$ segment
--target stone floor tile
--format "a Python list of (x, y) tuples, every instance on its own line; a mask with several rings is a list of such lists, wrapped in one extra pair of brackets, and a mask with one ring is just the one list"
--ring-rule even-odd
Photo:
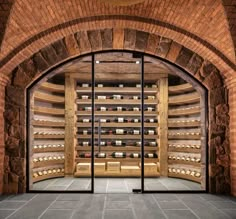
[(40, 219), (69, 219), (71, 216), (73, 212), (74, 211), (68, 210), (57, 210), (59, 209), (55, 210), (50, 209), (48, 210), (41, 215)]
[(158, 201), (159, 204), (162, 209), (187, 209), (187, 208), (182, 202), (178, 201)]
[(1, 202), (0, 203), (0, 209), (9, 209), (7, 210), (12, 209), (17, 209), (24, 205), (26, 203), (22, 201), (9, 201), (5, 200)]
[(168, 218), (169, 219), (197, 219), (197, 217), (189, 210), (164, 210), (164, 212)]
[(108, 209), (131, 209), (131, 207), (132, 207), (130, 202), (128, 201), (109, 201), (107, 202), (106, 203), (105, 208)]
[(0, 219), (4, 219), (5, 218), (14, 212), (16, 210), (6, 210), (0, 209)]
[(132, 210), (129, 209), (125, 210), (124, 209), (120, 210), (114, 210), (106, 209), (104, 213), (104, 219), (112, 219), (110, 218), (115, 219), (135, 219), (135, 217), (132, 211)]

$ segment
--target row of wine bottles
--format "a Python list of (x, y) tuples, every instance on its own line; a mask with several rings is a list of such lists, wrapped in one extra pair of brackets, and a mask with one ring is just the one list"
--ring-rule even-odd
[[(128, 157), (133, 158), (139, 158), (141, 157), (140, 153), (129, 153), (129, 154), (125, 152), (112, 152), (111, 154), (107, 154), (103, 152), (99, 152), (101, 153), (96, 153), (95, 156), (97, 158), (105, 158), (111, 156), (113, 158), (124, 158)], [(158, 157), (157, 153), (145, 153), (144, 157), (147, 158), (158, 158)], [(81, 158), (91, 158), (91, 153), (87, 152), (88, 153), (80, 153), (79, 156)]]
[[(100, 84), (96, 84), (95, 87), (122, 87), (120, 88), (125, 87), (139, 87), (140, 89), (141, 85), (142, 84), (108, 84), (98, 83)], [(157, 88), (157, 85), (155, 84), (145, 84), (144, 87), (147, 88)], [(78, 84), (79, 87), (91, 87), (91, 84), (87, 83), (81, 83), (83, 84)]]
[[(126, 140), (126, 142), (119, 140), (115, 140), (113, 141), (100, 141), (100, 142), (99, 144), (96, 140), (94, 143), (95, 146), (99, 146), (97, 145), (104, 146), (141, 146), (141, 141), (135, 142), (130, 142), (132, 141), (127, 142)], [(158, 145), (156, 141), (146, 141), (148, 142), (144, 142), (144, 146), (150, 146), (154, 147)], [(83, 142), (79, 142), (79, 146), (91, 146), (91, 142), (89, 141), (81, 141)]]
[[(120, 118), (108, 119), (103, 119), (95, 120), (95, 122), (99, 122), (99, 121), (103, 123), (108, 123), (112, 122), (119, 123), (140, 123), (141, 121), (142, 120), (135, 118), (137, 119), (126, 118), (118, 117)], [(77, 121), (83, 123), (89, 123), (93, 120), (86, 118), (82, 119), (78, 119)], [(149, 118), (147, 119), (145, 119), (144, 122), (149, 123), (157, 123), (157, 119)]]
[[(115, 129), (111, 130), (107, 129), (101, 129), (100, 132), (101, 135), (112, 135), (110, 134), (119, 135), (140, 135), (141, 133), (139, 129), (132, 129), (128, 130), (124, 129)], [(78, 130), (77, 133), (81, 135), (89, 135), (93, 132), (91, 130), (87, 130), (88, 129), (84, 130)], [(147, 135), (155, 135), (157, 134), (156, 130), (150, 129), (148, 130), (144, 130), (144, 134)], [(97, 134), (99, 133), (97, 129), (95, 129), (94, 133)]]
[[(95, 111), (133, 111), (138, 112), (136, 111), (140, 111), (142, 110), (138, 107), (131, 107), (133, 108), (127, 107), (118, 106), (116, 107), (109, 107), (109, 108), (101, 106), (102, 107), (95, 107)], [(92, 111), (92, 107), (88, 106), (86, 107), (79, 107), (78, 110), (81, 111)], [(155, 111), (155, 107), (146, 107), (145, 106), (144, 111), (150, 112), (154, 112)]]
[[(108, 96), (110, 95), (98, 95), (94, 98), (100, 100), (112, 99), (117, 100), (123, 99), (130, 100), (139, 100), (142, 98), (139, 96), (126, 96), (114, 94), (115, 95)], [(80, 95), (79, 94), (78, 99), (84, 99), (82, 100), (91, 99), (91, 96), (87, 95)], [(157, 98), (153, 95), (149, 95), (151, 96), (144, 96), (144, 99), (147, 100), (154, 100)]]

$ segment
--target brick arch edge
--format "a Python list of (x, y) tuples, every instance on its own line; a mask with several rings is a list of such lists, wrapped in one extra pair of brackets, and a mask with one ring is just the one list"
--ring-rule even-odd
[(209, 191), (212, 193), (229, 193), (231, 188), (230, 175), (230, 163), (229, 158), (230, 154), (229, 137), (229, 111), (227, 93), (220, 71), (210, 62), (192, 51), (172, 40), (158, 35), (132, 29), (104, 29), (98, 30), (81, 31), (70, 35), (51, 44), (43, 48), (24, 61), (15, 68), (10, 75), (10, 82), (7, 84), (5, 94), (5, 108), (4, 117), (5, 123), (4, 127), (5, 137), (5, 151), (0, 156), (4, 156), (4, 162), (0, 171), (0, 180), (3, 179), (2, 193), (21, 193), (26, 191), (26, 106), (26, 88), (35, 80), (57, 65), (82, 54), (87, 54), (92, 52), (116, 49), (117, 50), (129, 50), (142, 52), (159, 57), (178, 66), (186, 71), (207, 88), (208, 92), (209, 132), (208, 130), (209, 160)]

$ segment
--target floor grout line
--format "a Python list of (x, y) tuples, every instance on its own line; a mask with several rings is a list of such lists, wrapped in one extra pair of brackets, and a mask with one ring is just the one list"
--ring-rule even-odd
[(103, 209), (102, 214), (102, 219), (104, 219), (105, 215), (105, 208), (107, 200), (107, 193), (105, 196)]
[(56, 202), (60, 196), (59, 194), (56, 199), (53, 201), (51, 203), (39, 216), (38, 219), (40, 219), (43, 215), (50, 207), (50, 206)]
[(31, 200), (25, 201), (27, 202), (13, 212), (4, 219), (6, 219), (13, 215), (19, 210), (21, 209), (26, 205), (32, 200), (39, 195), (37, 194), (30, 199)]
[(164, 211), (161, 207), (158, 202), (155, 198), (153, 194), (151, 195), (154, 200), (159, 208), (160, 208), (161, 212), (162, 212), (166, 219), (168, 219), (168, 217)]
[(67, 187), (65, 188), (66, 192), (71, 185), (72, 185), (74, 180), (72, 180), (71, 183), (69, 183)]

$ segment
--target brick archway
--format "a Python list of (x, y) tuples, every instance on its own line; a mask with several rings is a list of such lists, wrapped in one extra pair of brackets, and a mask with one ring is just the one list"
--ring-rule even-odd
[(210, 192), (230, 192), (229, 157), (229, 124), (227, 91), (224, 86), (224, 82), (222, 78), (222, 74), (213, 64), (196, 53), (168, 38), (158, 35), (132, 29), (103, 29), (97, 30), (82, 31), (72, 34), (49, 45), (43, 48), (17, 66), (12, 72), (9, 83), (6, 88), (5, 107), (5, 142), (4, 181), (3, 191), (6, 193), (17, 192), (25, 192), (26, 178), (25, 162), (26, 158), (25, 131), (25, 108), (26, 88), (39, 77), (52, 68), (68, 60), (81, 54), (86, 54), (94, 51), (113, 50), (111, 49), (139, 51), (160, 57), (184, 69), (208, 89), (209, 97), (208, 101), (209, 103), (209, 170), (210, 182), (209, 186)]

